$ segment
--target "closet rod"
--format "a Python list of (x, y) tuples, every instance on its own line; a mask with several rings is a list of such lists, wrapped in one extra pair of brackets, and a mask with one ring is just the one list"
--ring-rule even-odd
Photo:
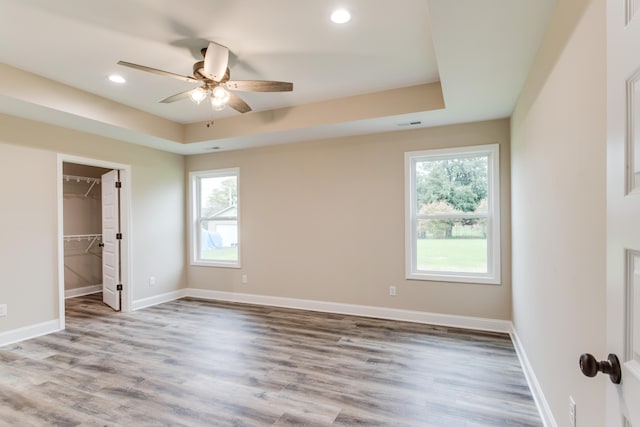
[(83, 181), (87, 183), (95, 182), (99, 184), (101, 180), (100, 178), (89, 177), (70, 175), (66, 175), (66, 174), (62, 177), (67, 181), (71, 181), (71, 180), (75, 181), (79, 183), (79, 182)]
[(95, 237), (97, 237), (101, 238), (103, 234), (97, 233), (95, 234), (87, 234), (69, 235), (65, 235), (63, 236), (66, 241), (75, 240), (79, 241), (80, 240), (89, 240)]
[(86, 240), (90, 242), (88, 246), (85, 250), (85, 253), (88, 253), (91, 248), (95, 243), (98, 239), (102, 240), (102, 234), (84, 234), (82, 235), (64, 235), (64, 240), (67, 241), (75, 240), (76, 241)]
[(63, 175), (63, 177), (67, 182), (72, 181), (76, 181), (77, 183), (84, 182), (91, 184), (84, 196), (86, 198), (96, 184), (100, 184), (101, 181), (100, 178), (87, 177), (71, 175)]

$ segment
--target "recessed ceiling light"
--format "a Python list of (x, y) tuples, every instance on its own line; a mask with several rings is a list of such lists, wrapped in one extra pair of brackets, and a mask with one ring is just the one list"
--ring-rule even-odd
[(108, 78), (110, 81), (115, 83), (122, 84), (126, 82), (126, 81), (122, 76), (113, 74), (115, 75), (110, 75)]
[(334, 23), (341, 24), (348, 22), (351, 18), (350, 14), (347, 10), (343, 9), (339, 9), (335, 11), (331, 14), (331, 19)]

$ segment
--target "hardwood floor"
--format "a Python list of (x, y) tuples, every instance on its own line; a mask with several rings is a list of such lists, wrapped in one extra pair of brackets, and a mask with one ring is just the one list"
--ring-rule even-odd
[(115, 313), (100, 303), (101, 294), (67, 300), (67, 330), (0, 348), (0, 426), (229, 426), (350, 425), (377, 426), (542, 426), (509, 336), (400, 322), (257, 306), (184, 299), (129, 313)]

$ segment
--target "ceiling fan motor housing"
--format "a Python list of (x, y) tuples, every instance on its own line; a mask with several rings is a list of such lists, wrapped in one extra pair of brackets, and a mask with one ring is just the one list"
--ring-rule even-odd
[(211, 82), (222, 83), (227, 82), (230, 78), (230, 72), (229, 68), (227, 68), (222, 78), (217, 80), (211, 79), (205, 75), (204, 66), (204, 61), (198, 61), (193, 66), (193, 75), (196, 79), (204, 81), (208, 83)]

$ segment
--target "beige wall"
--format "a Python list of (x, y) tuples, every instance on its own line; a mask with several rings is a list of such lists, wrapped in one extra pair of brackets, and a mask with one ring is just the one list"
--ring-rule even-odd
[(5, 331), (57, 318), (58, 299), (57, 274), (57, 245), (55, 237), (57, 231), (56, 214), (57, 205), (56, 192), (56, 155), (52, 152), (4, 144), (0, 142), (0, 192), (2, 201), (0, 232), (0, 302), (8, 305), (8, 315), (0, 318), (0, 331)]
[[(242, 269), (234, 269), (188, 266), (188, 285), (193, 288), (403, 309), (508, 320), (511, 316), (509, 206), (509, 120), (477, 123), (354, 137), (194, 156), (186, 158), (187, 171), (240, 167), (240, 189)], [(501, 144), (503, 221), (502, 232), (502, 286), (404, 280), (404, 152), (416, 150), (494, 143)], [(397, 287), (397, 297), (389, 297), (387, 288), (392, 285)], [(247, 274), (248, 284), (241, 284), (241, 274)]]
[(578, 370), (578, 357), (583, 351), (605, 356), (605, 144), (606, 140), (605, 21), (604, 1), (560, 1), (512, 120), (512, 149), (513, 317), (515, 327), (558, 425), (567, 425), (569, 395), (576, 400), (579, 426), (604, 426), (604, 378), (585, 379)]
[[(0, 332), (53, 320), (58, 317), (57, 190), (57, 152), (110, 162), (131, 165), (132, 202), (131, 211), (133, 301), (181, 288), (186, 286), (184, 266), (184, 157), (58, 127), (0, 114), (0, 181), (2, 200), (0, 220), (0, 303), (8, 304), (8, 316), (0, 318)], [(156, 286), (147, 286), (147, 278), (152, 275), (156, 277)]]

